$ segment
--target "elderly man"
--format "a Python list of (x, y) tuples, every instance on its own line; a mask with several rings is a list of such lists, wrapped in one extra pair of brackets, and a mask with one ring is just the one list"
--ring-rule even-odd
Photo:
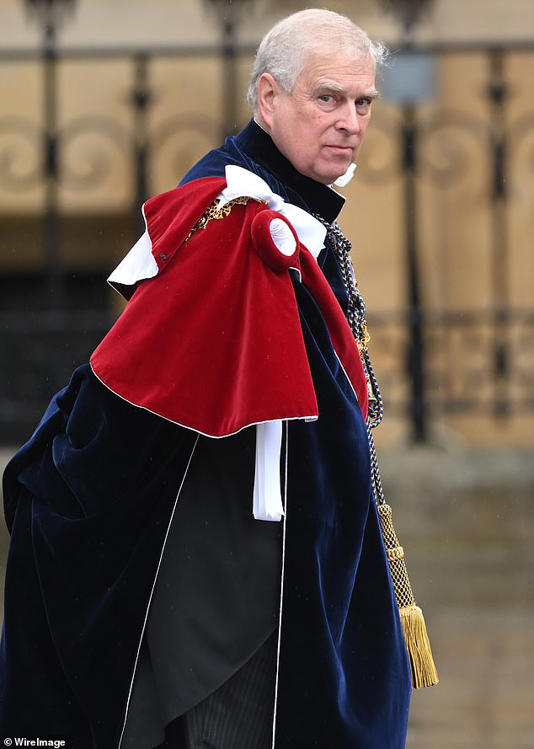
[(400, 749), (405, 743), (410, 687), (409, 663), (373, 497), (366, 420), (369, 401), (376, 398), (366, 352), (365, 319), (355, 294), (347, 244), (334, 222), (345, 201), (330, 185), (350, 171), (369, 123), (381, 48), (347, 18), (324, 10), (306, 10), (282, 20), (265, 36), (256, 55), (249, 92), (255, 118), (237, 135), (196, 164), (176, 189), (147, 201), (144, 207), (146, 232), (109, 279), (130, 303), (93, 355), (51, 403), (36, 432), (7, 467), (4, 483), (6, 515), (12, 538), (7, 574), (0, 727), (2, 734), (62, 738), (75, 749), (150, 749), (155, 746), (226, 749)]

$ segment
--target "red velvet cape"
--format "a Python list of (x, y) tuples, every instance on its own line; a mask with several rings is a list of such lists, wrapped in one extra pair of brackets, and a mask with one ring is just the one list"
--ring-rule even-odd
[(355, 391), (365, 417), (367, 409), (367, 389), (362, 364), (349, 325), (329, 285), (314, 258), (299, 241), (292, 257), (282, 256), (274, 244), (269, 248), (268, 224), (260, 215), (263, 211), (289, 222), (253, 198), (245, 205), (233, 205), (230, 214), (188, 234), (226, 184), (224, 178), (206, 176), (146, 201), (144, 213), (153, 255), (159, 270), (157, 276), (139, 283), (123, 313), (89, 360), (95, 374), (108, 388), (126, 400), (178, 424), (213, 437), (227, 436), (250, 425), (271, 420), (313, 418), (320, 416), (303, 339), (289, 267), (295, 267), (321, 310), (337, 355)]

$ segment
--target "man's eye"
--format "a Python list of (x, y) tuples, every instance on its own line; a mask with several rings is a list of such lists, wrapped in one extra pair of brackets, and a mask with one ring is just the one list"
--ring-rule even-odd
[(319, 100), (325, 103), (330, 103), (334, 100), (332, 95), (324, 94), (319, 96)]
[(367, 98), (363, 98), (356, 101), (355, 105), (358, 113), (363, 114), (367, 113), (371, 107), (371, 100)]

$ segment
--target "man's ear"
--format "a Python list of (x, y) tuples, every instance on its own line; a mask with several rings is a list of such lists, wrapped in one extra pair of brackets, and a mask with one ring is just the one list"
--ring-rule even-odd
[(270, 132), (272, 128), (273, 113), (275, 105), (275, 100), (278, 94), (279, 87), (276, 81), (272, 75), (268, 73), (263, 73), (258, 80), (257, 88), (258, 112), (263, 123)]

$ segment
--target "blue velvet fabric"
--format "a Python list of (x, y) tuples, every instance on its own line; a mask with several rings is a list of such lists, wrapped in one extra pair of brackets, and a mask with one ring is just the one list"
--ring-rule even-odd
[(184, 470), (196, 436), (128, 404), (109, 392), (84, 365), (74, 372), (70, 384), (53, 399), (38, 429), (7, 467), (4, 477), (5, 516), (12, 535), (7, 567), (0, 695), (0, 736), (69, 737), (76, 749), (117, 747), (137, 647), (151, 587), (177, 489), (177, 479)]
[[(4, 477), (5, 514), (12, 535), (6, 577), (5, 620), (0, 656), (0, 735), (68, 737), (75, 749), (117, 749), (150, 592), (178, 486), (190, 456), (196, 435), (122, 401), (99, 384), (87, 365), (76, 370), (69, 385), (54, 397), (36, 432), (10, 463)], [(288, 424), (287, 524), (278, 693), (276, 708), (276, 749), (403, 749), (405, 742), (410, 691), (409, 666), (370, 488), (369, 452), (362, 413), (334, 354), (322, 316), (306, 289), (295, 280), (295, 290), (320, 413), (317, 422)], [(333, 191), (298, 174), (253, 122), (238, 136), (204, 158), (183, 180), (223, 173), (226, 163), (236, 163), (257, 173), (284, 198), (331, 221), (344, 203)], [(334, 258), (327, 249), (318, 258), (342, 306), (347, 302)]]
[(288, 439), (290, 467), (287, 506), (287, 535), (282, 616), (278, 706), (276, 729), (276, 749), (307, 749), (312, 747), (344, 749), (402, 749), (405, 743), (410, 691), (410, 678), (401, 626), (389, 576), (375, 505), (370, 492), (370, 466), (365, 423), (351, 387), (328, 343), (328, 335), (314, 302), (304, 287), (296, 288), (307, 351), (318, 396), (319, 420), (312, 426), (298, 422), (290, 425)]

